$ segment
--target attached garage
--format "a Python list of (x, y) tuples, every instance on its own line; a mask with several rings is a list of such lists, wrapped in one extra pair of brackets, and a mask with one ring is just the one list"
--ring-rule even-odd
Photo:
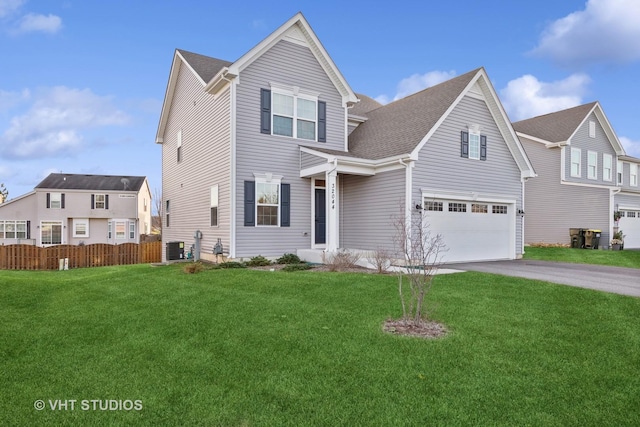
[(632, 209), (620, 209), (621, 217), (618, 223), (619, 229), (624, 233), (624, 248), (640, 248), (640, 207)]
[(449, 199), (425, 199), (423, 208), (425, 217), (428, 222), (431, 234), (441, 234), (448, 251), (443, 255), (443, 262), (459, 262), (510, 259), (515, 259), (516, 226), (515, 201), (504, 201), (476, 200), (472, 201)]

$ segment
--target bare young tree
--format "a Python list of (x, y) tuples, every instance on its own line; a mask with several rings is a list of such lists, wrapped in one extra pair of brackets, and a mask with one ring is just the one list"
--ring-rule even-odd
[(162, 195), (161, 191), (155, 187), (153, 195), (153, 205), (155, 209), (155, 212), (152, 212), (152, 224), (154, 228), (158, 230), (161, 235), (162, 233), (162, 218), (163, 204)]
[(1, 203), (5, 202), (8, 198), (9, 193), (4, 184), (5, 183), (0, 183), (0, 203)]
[(427, 310), (426, 298), (432, 288), (434, 275), (442, 264), (442, 255), (447, 249), (441, 234), (432, 234), (428, 223), (420, 210), (405, 213), (404, 207), (400, 215), (394, 219), (394, 225), (396, 230), (395, 243), (397, 255), (404, 258), (404, 267), (398, 270), (398, 288), (403, 314), (402, 321), (406, 326), (417, 327), (423, 327), (427, 325), (429, 317)]

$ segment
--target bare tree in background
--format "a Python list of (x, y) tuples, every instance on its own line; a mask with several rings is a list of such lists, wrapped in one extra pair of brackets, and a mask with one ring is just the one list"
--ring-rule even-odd
[(427, 336), (439, 336), (446, 331), (443, 326), (430, 321), (427, 309), (427, 297), (432, 288), (434, 277), (438, 269), (442, 264), (442, 254), (448, 250), (440, 234), (432, 234), (428, 223), (420, 210), (416, 210), (409, 213), (403, 207), (399, 216), (395, 218), (394, 225), (396, 232), (394, 240), (397, 255), (404, 258), (404, 267), (398, 269), (398, 290), (401, 302), (403, 315), (401, 320), (387, 322), (387, 330), (414, 335)]
[(153, 204), (155, 212), (152, 212), (152, 227), (157, 230), (162, 235), (162, 210), (163, 204), (161, 191), (157, 188), (154, 189), (153, 200), (154, 200)]
[(1, 203), (5, 202), (8, 198), (9, 193), (4, 184), (5, 183), (0, 183), (0, 203)]

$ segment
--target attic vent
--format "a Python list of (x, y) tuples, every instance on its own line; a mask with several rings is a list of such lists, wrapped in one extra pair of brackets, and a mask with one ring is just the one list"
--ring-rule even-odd
[(131, 189), (129, 188), (130, 180), (127, 178), (123, 178), (122, 177), (121, 182), (123, 185), (123, 190), (125, 191)]

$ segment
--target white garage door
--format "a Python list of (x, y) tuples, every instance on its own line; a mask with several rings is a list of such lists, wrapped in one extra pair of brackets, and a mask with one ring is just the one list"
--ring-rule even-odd
[(448, 250), (443, 257), (444, 262), (456, 262), (507, 259), (515, 258), (515, 213), (513, 204), (430, 199), (424, 202), (424, 212), (432, 234), (441, 234)]
[(624, 248), (640, 248), (640, 209), (638, 210), (620, 210), (621, 214), (623, 215), (618, 222), (619, 229), (624, 233)]

